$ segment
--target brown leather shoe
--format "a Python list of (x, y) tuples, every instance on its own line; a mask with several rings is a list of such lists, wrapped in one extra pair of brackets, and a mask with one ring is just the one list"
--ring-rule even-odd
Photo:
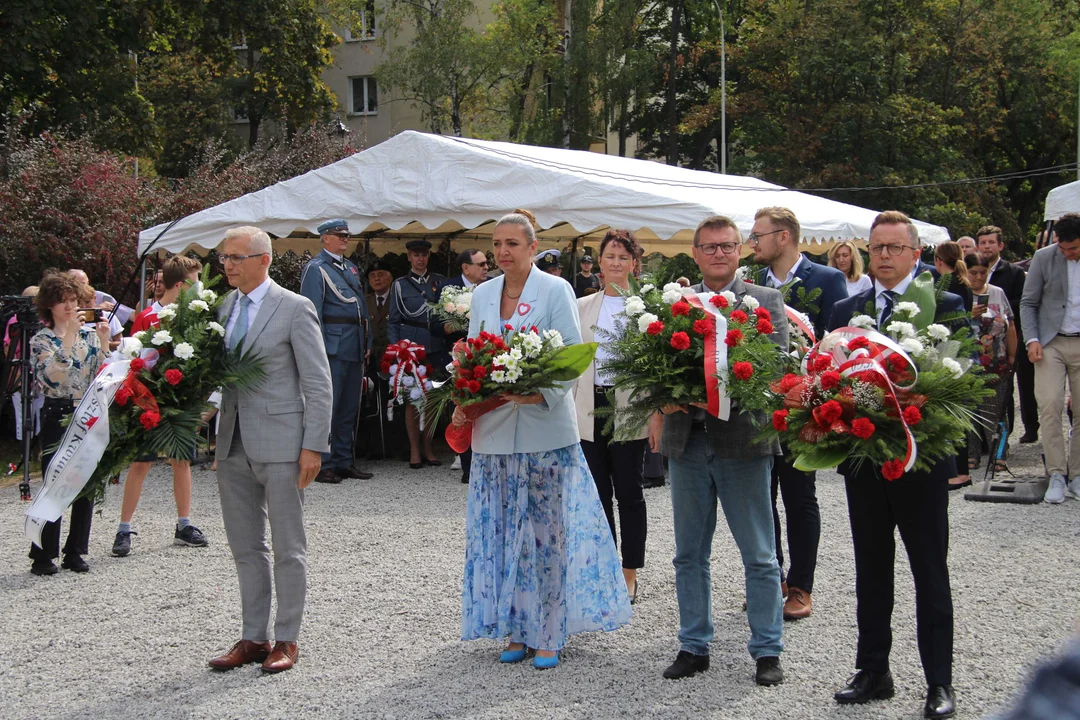
[(270, 642), (259, 643), (247, 640), (240, 640), (226, 653), (209, 661), (209, 666), (214, 669), (224, 671), (240, 667), (246, 664), (264, 661), (271, 652)]
[(291, 669), (294, 665), (298, 658), (298, 647), (296, 643), (278, 641), (275, 644), (272, 651), (262, 664), (262, 671), (269, 673), (278, 673)]
[(786, 602), (783, 608), (783, 618), (786, 620), (796, 620), (805, 618), (811, 615), (812, 607), (812, 601), (811, 594), (797, 587), (790, 587)]

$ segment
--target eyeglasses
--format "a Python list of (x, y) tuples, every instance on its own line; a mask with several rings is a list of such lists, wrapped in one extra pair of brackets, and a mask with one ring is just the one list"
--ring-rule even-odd
[(867, 248), (870, 255), (874, 255), (881, 256), (887, 251), (890, 256), (900, 256), (906, 250), (911, 249), (915, 249), (913, 246), (904, 244), (884, 244), (880, 245), (872, 245)]
[(740, 244), (736, 242), (725, 242), (723, 243), (713, 243), (696, 245), (694, 246), (707, 256), (711, 256), (715, 254), (718, 248), (722, 250), (724, 254), (731, 254), (736, 252)]
[(231, 255), (219, 255), (218, 259), (221, 265), (226, 265), (227, 263), (238, 264), (249, 258), (267, 255), (269, 253), (256, 253), (258, 254), (244, 255), (235, 254)]
[(747, 238), (746, 242), (749, 244), (755, 245), (759, 244), (760, 239), (763, 237), (785, 231), (784, 229), (779, 229), (779, 230), (762, 233), (751, 233)]

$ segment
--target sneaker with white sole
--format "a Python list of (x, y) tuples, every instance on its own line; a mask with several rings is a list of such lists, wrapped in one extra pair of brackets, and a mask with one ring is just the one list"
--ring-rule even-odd
[(461, 470), (461, 461), (460, 456), (456, 456), (451, 466), (450, 470)]
[(1049, 484), (1044, 496), (1044, 502), (1052, 504), (1059, 504), (1063, 502), (1065, 498), (1066, 482), (1065, 478), (1059, 473), (1055, 473), (1050, 476)]
[(194, 547), (207, 547), (209, 544), (202, 532), (198, 528), (193, 525), (188, 525), (182, 529), (177, 525), (174, 537), (174, 545)]
[(1074, 499), (1080, 499), (1080, 475), (1076, 475), (1067, 485), (1065, 492), (1066, 497)]

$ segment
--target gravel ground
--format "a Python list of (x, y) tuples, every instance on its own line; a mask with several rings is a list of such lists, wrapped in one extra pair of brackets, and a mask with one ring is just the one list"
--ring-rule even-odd
[[(23, 505), (14, 486), (0, 490), (1, 636), (7, 638), (0, 660), (0, 709), (4, 718), (269, 718), (273, 717), (440, 718), (688, 718), (920, 718), (924, 689), (916, 647), (912, 580), (902, 551), (898, 556), (893, 665), (898, 697), (853, 709), (837, 707), (831, 696), (853, 670), (856, 635), (853, 556), (842, 483), (834, 473), (818, 474), (823, 527), (812, 618), (785, 625), (784, 685), (766, 689), (753, 684), (739, 555), (722, 522), (718, 529), (713, 558), (715, 639), (710, 672), (685, 681), (663, 681), (660, 673), (677, 653), (677, 609), (671, 560), (674, 550), (670, 502), (666, 487), (647, 491), (650, 531), (641, 596), (631, 625), (611, 634), (578, 635), (571, 640), (557, 669), (540, 673), (528, 665), (500, 666), (495, 641), (459, 641), (465, 488), (447, 467), (410, 471), (404, 463), (374, 463), (375, 480), (313, 486), (308, 495), (309, 593), (298, 667), (280, 676), (263, 676), (255, 665), (219, 675), (205, 663), (240, 637), (238, 587), (220, 516), (215, 478), (207, 469), (196, 469), (193, 518), (212, 542), (206, 550), (172, 546), (174, 511), (168, 467), (159, 463), (150, 474), (136, 519), (135, 553), (124, 559), (109, 555), (122, 493), (113, 488), (92, 533), (89, 575), (30, 576), (22, 530)], [(1039, 659), (1058, 650), (1075, 629), (1076, 581), (1080, 557), (1080, 501), (1030, 506), (965, 502), (956, 492), (951, 499), (951, 568), (956, 615), (955, 673), (961, 717), (978, 718), (1008, 702)], [(1038, 446), (1013, 446), (1012, 466), (1019, 475), (1036, 472)]]

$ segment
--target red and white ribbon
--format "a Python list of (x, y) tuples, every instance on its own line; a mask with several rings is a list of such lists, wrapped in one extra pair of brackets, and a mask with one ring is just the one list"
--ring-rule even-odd
[(707, 398), (707, 409), (710, 415), (727, 421), (730, 417), (730, 399), (725, 392), (725, 381), (728, 365), (727, 346), (724, 340), (727, 334), (727, 319), (720, 310), (711, 304), (712, 292), (702, 293), (684, 296), (683, 300), (713, 316), (715, 323), (715, 332), (705, 336), (704, 366)]

